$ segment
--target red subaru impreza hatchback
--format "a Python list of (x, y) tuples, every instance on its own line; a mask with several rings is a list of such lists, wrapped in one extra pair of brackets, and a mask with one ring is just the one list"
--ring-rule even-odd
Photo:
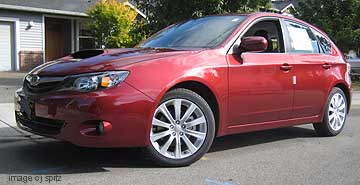
[(156, 34), (135, 48), (81, 51), (51, 62), (46, 63), (34, 69), (25, 77), (23, 87), (16, 92), (16, 119), (20, 128), (41, 135), (71, 142), (76, 145), (87, 147), (144, 147), (153, 160), (162, 165), (171, 166), (182, 166), (191, 164), (203, 156), (209, 149), (215, 137), (238, 133), (312, 123), (317, 133), (322, 136), (335, 136), (343, 130), (350, 104), (352, 91), (348, 65), (340, 51), (324, 32), (296, 18), (269, 13), (256, 13), (244, 15), (218, 15), (203, 17), (172, 25)]

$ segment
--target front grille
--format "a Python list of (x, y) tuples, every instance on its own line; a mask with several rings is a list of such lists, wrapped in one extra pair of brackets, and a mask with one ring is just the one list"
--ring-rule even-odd
[(25, 89), (32, 93), (45, 93), (53, 91), (60, 87), (61, 82), (47, 82), (39, 84), (35, 86), (32, 86), (29, 82), (25, 80), (24, 83), (24, 89)]
[[(40, 76), (29, 74), (31, 75), (27, 75), (24, 81), (23, 88), (24, 89), (26, 93), (39, 94), (46, 93), (57, 90), (63, 87), (67, 81), (66, 82), (66, 77), (38, 77)], [(37, 80), (36, 83), (31, 83), (34, 78)]]
[(30, 120), (22, 113), (20, 112), (16, 112), (16, 120), (20, 126), (25, 126), (30, 132), (32, 131), (36, 133), (47, 135), (55, 135), (59, 134), (64, 125), (64, 121), (51, 119), (36, 117), (35, 117)]

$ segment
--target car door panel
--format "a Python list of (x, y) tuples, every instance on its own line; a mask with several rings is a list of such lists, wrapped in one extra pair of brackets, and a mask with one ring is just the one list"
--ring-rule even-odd
[(292, 60), (291, 56), (281, 53), (243, 53), (241, 58), (235, 55), (228, 55), (227, 58), (229, 65), (229, 125), (238, 125), (290, 119), (292, 110), (294, 87), (292, 83), (293, 74), (292, 70), (283, 71), (280, 67), (284, 64), (288, 64), (291, 66)]
[(330, 55), (320, 54), (293, 54), (294, 66), (294, 71), (297, 77), (297, 83), (295, 87), (294, 102), (294, 106), (293, 117), (296, 118), (313, 116), (317, 116), (321, 115), (323, 106), (327, 99), (329, 86), (331, 86), (332, 81), (331, 77), (336, 66), (334, 62), (337, 59)]
[(294, 97), (294, 104), (292, 116), (294, 118), (298, 118), (316, 116), (320, 116), (323, 110), (323, 107), (328, 95), (328, 90), (332, 82), (333, 70), (334, 61), (337, 61), (336, 57), (329, 54), (323, 54), (324, 51), (331, 52), (331, 47), (326, 45), (326, 48), (319, 46), (319, 36), (314, 34), (310, 28), (300, 23), (286, 20), (284, 22), (286, 26), (286, 30), (288, 41), (287, 45), (288, 51), (292, 56), (294, 68), (294, 72), (296, 76), (297, 82), (295, 86)]

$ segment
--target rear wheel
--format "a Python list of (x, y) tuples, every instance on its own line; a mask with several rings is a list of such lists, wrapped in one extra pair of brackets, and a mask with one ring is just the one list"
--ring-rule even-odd
[(186, 89), (175, 89), (166, 94), (158, 106), (153, 116), (152, 124), (152, 128), (150, 131), (150, 144), (147, 148), (147, 150), (153, 160), (157, 163), (164, 166), (184, 166), (189, 165), (202, 157), (209, 149), (212, 143), (215, 133), (215, 121), (211, 109), (205, 100), (200, 96), (194, 92)]
[(348, 107), (346, 97), (343, 91), (339, 88), (335, 87), (336, 88), (333, 88), (328, 98), (326, 107), (324, 115), (323, 122), (321, 123), (317, 123), (313, 124), (314, 127), (316, 131), (319, 136), (335, 136), (339, 134), (343, 129), (346, 121)]

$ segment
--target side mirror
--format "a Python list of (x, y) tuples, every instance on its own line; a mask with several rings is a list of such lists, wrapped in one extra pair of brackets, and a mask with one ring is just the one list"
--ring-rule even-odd
[(240, 44), (239, 48), (241, 52), (263, 52), (267, 50), (269, 42), (263, 37), (259, 36), (251, 36), (249, 37), (245, 37), (241, 40), (241, 44)]

